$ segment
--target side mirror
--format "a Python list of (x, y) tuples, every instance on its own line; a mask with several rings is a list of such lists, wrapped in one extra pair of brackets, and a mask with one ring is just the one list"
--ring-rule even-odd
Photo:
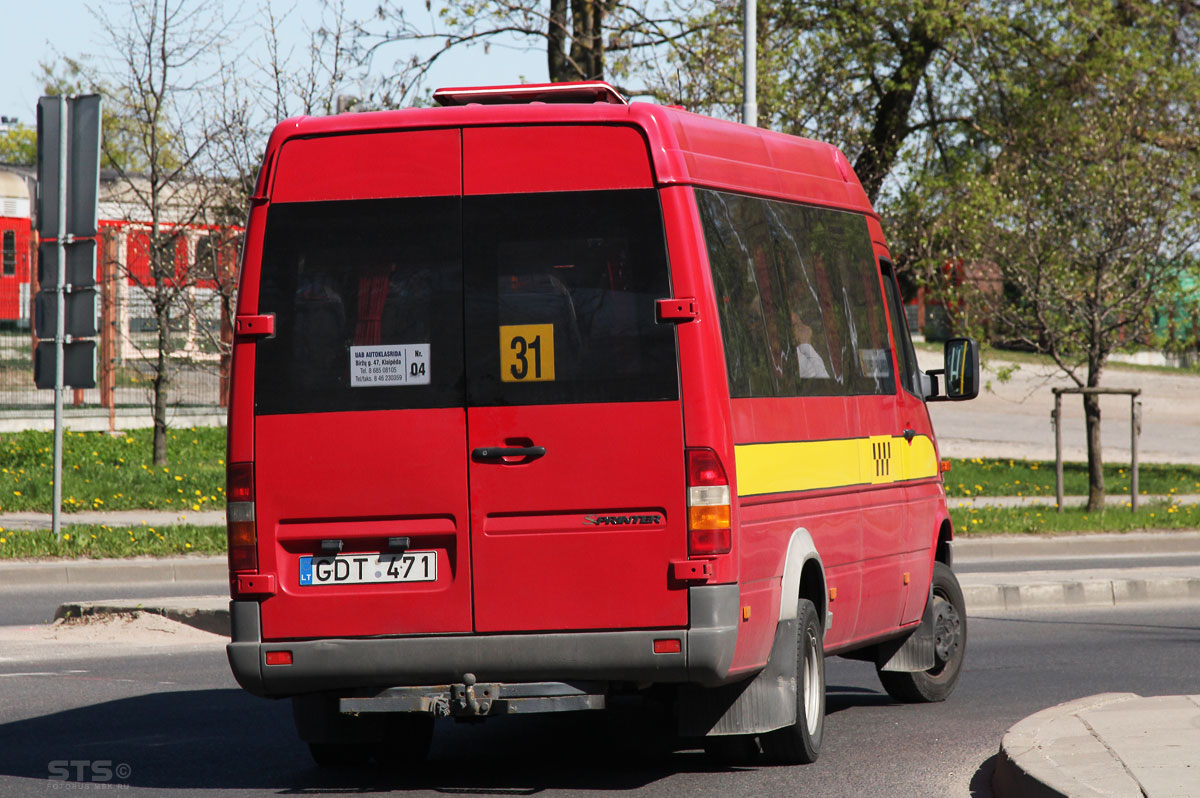
[[(978, 395), (980, 376), (978, 350), (976, 342), (969, 338), (954, 338), (946, 341), (944, 351), (944, 368), (927, 372), (932, 384), (926, 396), (927, 401), (955, 401), (973, 399)], [(942, 375), (945, 385), (945, 396), (939, 395), (937, 375)]]

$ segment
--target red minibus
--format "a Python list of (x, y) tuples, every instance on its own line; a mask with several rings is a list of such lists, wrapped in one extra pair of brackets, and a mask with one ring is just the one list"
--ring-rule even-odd
[(669, 703), (674, 733), (725, 756), (761, 750), (780, 762), (810, 762), (819, 754), (825, 707), (824, 656), (836, 654), (874, 662), (887, 693), (903, 701), (941, 701), (956, 685), (966, 647), (966, 609), (951, 567), (951, 529), (927, 401), (972, 398), (978, 387), (977, 350), (968, 338), (946, 343), (945, 369), (919, 373), (881, 225), (843, 153), (829, 145), (646, 103), (629, 103), (605, 83), (438, 90), (439, 107), (287, 120), (271, 135), (249, 213), (240, 278), (229, 419), (228, 516), (232, 627), (228, 656), (238, 683), (256, 695), (292, 699), (298, 732), (321, 765), (426, 755), (436, 718), (600, 709), (650, 694)]

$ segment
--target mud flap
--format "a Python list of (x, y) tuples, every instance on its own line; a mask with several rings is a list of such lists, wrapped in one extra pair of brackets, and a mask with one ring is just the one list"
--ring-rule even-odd
[(933, 598), (932, 585), (920, 625), (907, 635), (879, 644), (876, 648), (875, 662), (880, 671), (905, 672), (918, 672), (928, 670), (935, 666), (935, 654)]
[(797, 662), (797, 618), (779, 621), (768, 664), (755, 677), (738, 683), (711, 688), (689, 685), (680, 688), (678, 696), (678, 726), (680, 737), (720, 736), (763, 733), (794, 724), (796, 720)]

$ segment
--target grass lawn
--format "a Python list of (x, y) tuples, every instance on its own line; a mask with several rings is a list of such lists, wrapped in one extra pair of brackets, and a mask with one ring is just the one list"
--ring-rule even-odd
[(1118, 533), (1149, 530), (1194, 529), (1200, 528), (1200, 504), (1183, 505), (1158, 502), (1139, 507), (1137, 514), (1125, 507), (1111, 507), (1102, 512), (1088, 512), (1082, 508), (1065, 508), (1060, 514), (1052, 507), (965, 508), (956, 506), (950, 501), (950, 513), (956, 536), (971, 537), (1004, 534), (1064, 534), (1086, 532)]
[[(953, 459), (951, 471), (944, 475), (947, 497), (996, 496), (1055, 496), (1055, 464), (1051, 461), (1029, 461), (1009, 459), (972, 458), (968, 459)], [(1200, 493), (1200, 465), (1139, 464), (1139, 494), (1168, 495)], [(1111, 463), (1104, 466), (1106, 494), (1129, 496), (1131, 478), (1128, 463)], [(1086, 495), (1088, 491), (1087, 463), (1064, 462), (1064, 495)]]
[(109, 558), (132, 557), (141, 555), (164, 556), (194, 553), (223, 555), (226, 551), (226, 534), (224, 526), (169, 526), (163, 527), (137, 526), (131, 527), (100, 525), (63, 525), (62, 541), (56, 541), (51, 530), (20, 530), (0, 528), (0, 561), (7, 559), (39, 557), (82, 558)]
[[(193, 428), (168, 431), (168, 466), (156, 467), (151, 464), (151, 429), (140, 429), (115, 437), (102, 433), (67, 433), (64, 438), (64, 513), (82, 510), (161, 509), (188, 512), (224, 508), (225, 436), (224, 428)], [(945, 475), (951, 515), (959, 535), (1134, 531), (1145, 529), (1200, 529), (1200, 505), (1148, 503), (1135, 515), (1127, 507), (1112, 507), (1099, 514), (1072, 507), (1061, 513), (1046, 507), (986, 508), (955, 507), (955, 498), (979, 496), (1054, 496), (1053, 462), (974, 458), (952, 460), (952, 470)], [(226, 545), (224, 527), (65, 525), (61, 543), (48, 531), (0, 530), (0, 559), (27, 557), (122, 557), (142, 555), (162, 556), (187, 553), (224, 554)], [(31, 511), (49, 512), (52, 499), (53, 432), (31, 431), (0, 435), (0, 512)], [(1200, 492), (1200, 466), (1144, 464), (1140, 468), (1140, 493), (1170, 495)], [(1086, 464), (1064, 463), (1064, 488), (1067, 495), (1087, 494)], [(1106, 464), (1106, 488), (1109, 495), (1129, 494), (1128, 464)]]
[[(225, 428), (197, 428), (168, 430), (168, 464), (162, 468), (152, 465), (151, 429), (136, 429), (115, 437), (102, 432), (64, 432), (63, 473), (63, 513), (86, 510), (155, 509), (194, 511), (225, 508)], [(50, 512), (53, 498), (53, 431), (25, 431), (0, 434), (0, 512), (27, 511)]]

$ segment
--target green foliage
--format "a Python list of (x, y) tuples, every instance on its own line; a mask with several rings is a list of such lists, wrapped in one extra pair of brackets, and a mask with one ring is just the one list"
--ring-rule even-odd
[[(68, 513), (84, 510), (160, 509), (177, 510), (182, 514), (204, 510), (223, 509), (225, 502), (225, 430), (221, 428), (193, 428), (168, 431), (171, 452), (166, 466), (153, 466), (150, 429), (134, 430), (115, 437), (99, 432), (65, 432), (63, 460), (63, 512)], [(30, 511), (51, 512), (53, 497), (53, 432), (25, 431), (0, 436), (0, 512)]]
[(24, 166), (36, 166), (37, 154), (36, 128), (22, 124), (12, 125), (7, 131), (0, 132), (0, 163)]
[[(832, 142), (847, 152), (870, 198), (874, 199), (897, 164), (919, 160), (922, 152), (935, 151), (940, 140), (969, 125), (968, 86), (983, 54), (980, 43), (1003, 29), (1005, 8), (995, 3), (917, 2), (910, 0), (766, 0), (758, 5), (757, 93), (760, 126)], [(660, 92), (694, 110), (739, 118), (742, 99), (742, 3), (738, 0), (719, 0), (693, 22), (698, 32), (673, 48), (673, 69), (663, 77)]]
[[(104, 78), (84, 60), (64, 58), (56, 62), (42, 65), (44, 90), (47, 95), (73, 95), (95, 93), (102, 95), (101, 152), (101, 168), (117, 169), (127, 173), (143, 173), (149, 169), (150, 155), (144, 135), (144, 123), (139, 119), (135, 104), (136, 95), (130, 88), (113, 84)], [(160, 119), (158, 123), (156, 147), (161, 169), (165, 171), (177, 169), (183, 161), (175, 145), (178, 136), (171, 130), (168, 119)]]
[(62, 527), (62, 540), (57, 540), (50, 530), (24, 530), (0, 528), (0, 561), (7, 559), (43, 557), (72, 558), (103, 558), (149, 556), (168, 556), (186, 554), (224, 555), (227, 547), (225, 526), (176, 526), (154, 527), (144, 524), (132, 527), (100, 525), (70, 525)]
[[(1026, 8), (1011, 21), (1029, 40), (1021, 50), (997, 49), (994, 68), (981, 78), (973, 109), (978, 132), (916, 174), (899, 227), (919, 232), (919, 239), (905, 241), (911, 262), (919, 262), (931, 283), (945, 274), (945, 263), (994, 264), (1004, 288), (986, 295), (963, 285), (966, 304), (988, 305), (994, 335), (1050, 353), (1081, 384), (1097, 384), (1108, 355), (1126, 342), (1145, 341), (1149, 312), (1174, 294), (1182, 272), (1194, 266), (1193, 249), (1200, 235), (1193, 221), (1200, 206), (1200, 140), (1192, 122), (1200, 100), (1200, 63), (1190, 43), (1200, 30), (1200, 13), (1178, 13), (1148, 0), (1120, 3), (1088, 3)], [(1087, 375), (1075, 375), (1074, 363), (1085, 362)]]

